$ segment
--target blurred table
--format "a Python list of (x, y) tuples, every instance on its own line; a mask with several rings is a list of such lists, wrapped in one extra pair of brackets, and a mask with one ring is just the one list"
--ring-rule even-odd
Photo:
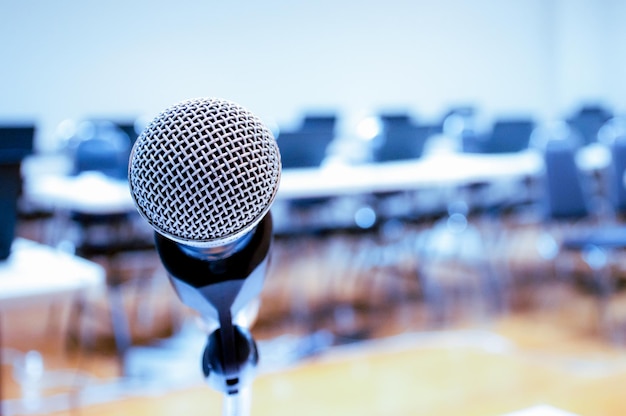
[(47, 301), (72, 296), (78, 293), (105, 288), (105, 271), (100, 265), (41, 244), (18, 238), (13, 243), (12, 252), (8, 259), (0, 262), (0, 311), (4, 309), (26, 306), (29, 302)]
[(127, 181), (114, 179), (97, 172), (87, 172), (76, 176), (54, 175), (39, 174), (35, 176), (26, 176), (24, 186), (24, 194), (28, 201), (42, 207), (54, 210), (69, 210), (87, 214), (110, 214), (135, 211), (135, 207), (132, 199)]
[[(59, 251), (53, 248), (23, 239), (18, 238), (13, 242), (11, 255), (5, 260), (0, 261), (0, 312), (12, 308), (22, 308), (34, 303), (53, 301), (70, 297), (82, 293), (101, 290), (105, 284), (105, 272), (103, 268), (95, 263)], [(0, 347), (2, 344), (2, 331), (0, 322)]]
[(322, 168), (292, 169), (283, 171), (277, 199), (289, 199), (351, 195), (375, 192), (390, 192), (446, 186), (454, 186), (476, 182), (487, 182), (503, 180), (520, 179), (539, 175), (544, 171), (541, 155), (536, 152), (529, 151), (509, 154), (478, 154), (456, 153), (436, 154), (413, 160), (349, 166), (345, 165), (333, 165)]
[[(540, 152), (530, 150), (522, 152), (499, 154), (437, 153), (413, 160), (355, 165), (331, 165), (323, 168), (283, 169), (277, 199), (282, 200), (351, 195), (375, 192), (388, 192), (419, 189), (425, 187), (454, 186), (470, 183), (520, 179), (542, 175), (543, 163)], [(91, 214), (113, 213), (135, 210), (127, 181), (112, 179), (98, 173), (87, 172), (77, 176), (49, 175), (26, 175), (25, 194), (29, 200), (48, 207), (68, 209)], [(598, 145), (582, 149), (577, 160), (582, 170), (590, 170), (602, 168), (610, 163), (610, 155), (605, 147)]]

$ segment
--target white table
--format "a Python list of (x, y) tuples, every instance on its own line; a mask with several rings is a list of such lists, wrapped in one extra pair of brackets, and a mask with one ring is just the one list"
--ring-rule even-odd
[[(454, 186), (480, 181), (487, 182), (535, 177), (543, 173), (543, 162), (541, 154), (535, 149), (516, 153), (498, 154), (434, 153), (415, 160), (355, 165), (332, 165), (321, 168), (283, 169), (276, 199), (280, 201), (301, 198), (344, 196), (381, 192), (415, 190), (426, 187)], [(36, 203), (50, 208), (71, 210), (91, 214), (102, 214), (134, 211), (135, 207), (129, 189), (127, 181), (111, 179), (99, 173), (87, 172), (75, 177), (56, 175), (26, 175), (24, 192), (28, 199)], [(599, 169), (611, 162), (607, 149), (601, 146), (593, 146), (579, 152), (578, 163), (582, 170)]]
[(113, 179), (97, 172), (86, 172), (76, 176), (68, 176), (56, 174), (49, 175), (43, 174), (32, 176), (26, 175), (24, 183), (24, 193), (27, 199), (39, 206), (55, 210), (67, 210), (96, 215), (101, 214), (108, 214), (134, 211), (135, 208), (127, 181)]
[(494, 181), (516, 179), (542, 174), (544, 164), (539, 154), (535, 152), (521, 152), (509, 154), (467, 154), (459, 153), (437, 154), (414, 160), (350, 166), (340, 165), (332, 165), (318, 169), (292, 169), (283, 171), (277, 198), (284, 199), (352, 195), (373, 192), (388, 192), (445, 186), (455, 186), (480, 181)]
[(0, 310), (21, 307), (35, 302), (55, 300), (85, 292), (102, 290), (105, 286), (105, 271), (100, 265), (86, 260), (28, 240), (17, 238), (12, 245), (12, 252), (8, 259), (0, 262)]
[[(12, 308), (19, 308), (35, 303), (53, 301), (74, 296), (81, 293), (96, 292), (105, 288), (105, 271), (100, 265), (37, 243), (23, 239), (17, 238), (12, 245), (12, 251), (8, 259), (0, 261), (0, 312)], [(1, 404), (1, 393), (0, 396), (0, 413), (2, 413)]]
[[(503, 155), (448, 154), (430, 156), (415, 160), (351, 166), (329, 166), (324, 168), (294, 169), (283, 169), (277, 197), (278, 200), (324, 196), (338, 196), (372, 192), (405, 190), (436, 186), (453, 185), (480, 180), (487, 181), (536, 175), (542, 172), (542, 161), (536, 153), (525, 152)], [(97, 173), (85, 173), (75, 177), (56, 175), (39, 175), (35, 177), (27, 177), (25, 183), (25, 195), (32, 201), (51, 208), (69, 209), (86, 213), (97, 214), (129, 211), (134, 209), (127, 181), (111, 179)]]

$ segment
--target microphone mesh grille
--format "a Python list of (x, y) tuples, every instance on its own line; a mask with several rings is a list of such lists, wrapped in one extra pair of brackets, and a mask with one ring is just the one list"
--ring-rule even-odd
[(238, 238), (254, 227), (269, 209), (278, 188), (281, 166), (279, 149), (271, 132), (256, 116), (234, 103), (215, 98), (201, 98), (180, 103), (165, 110), (152, 121), (136, 140), (129, 164), (129, 177), (131, 192), (139, 211), (157, 231), (175, 240), (196, 245), (216, 245)]

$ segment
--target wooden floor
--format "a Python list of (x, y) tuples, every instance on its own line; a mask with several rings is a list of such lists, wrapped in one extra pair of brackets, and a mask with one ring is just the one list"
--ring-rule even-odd
[[(277, 339), (284, 339), (283, 349), (294, 336), (333, 333), (335, 345), (293, 363), (262, 370), (251, 388), (252, 415), (358, 414), (363, 415), (499, 415), (544, 403), (584, 416), (626, 415), (626, 351), (601, 325), (597, 296), (568, 281), (555, 279), (542, 259), (527, 253), (537, 237), (536, 230), (523, 228), (508, 236), (507, 279), (514, 282), (498, 295), (506, 301), (500, 309), (487, 308), (490, 299), (482, 297), (475, 280), (464, 278), (461, 285), (457, 275), (469, 276), (477, 270), (458, 269), (458, 265), (429, 263), (430, 270), (414, 263), (415, 256), (410, 255), (415, 240), (387, 241), (369, 237), (328, 237), (323, 240), (280, 240), (275, 243), (274, 258), (264, 289), (259, 317), (252, 330), (263, 351), (277, 351)], [(92, 331), (91, 344), (70, 348), (67, 325), (70, 303), (9, 311), (2, 315), (2, 392), (4, 414), (103, 415), (185, 415), (221, 414), (222, 398), (194, 375), (175, 385), (151, 389), (151, 378), (140, 381), (123, 378), (119, 359), (114, 350), (106, 312), (83, 317)], [(163, 273), (155, 273), (151, 289), (127, 287), (128, 312), (133, 318), (133, 332), (136, 345), (151, 345), (177, 331), (182, 322), (193, 321), (193, 314), (178, 302)], [(452, 299), (447, 299), (445, 310), (434, 313), (416, 274), (435, 269)], [(615, 293), (609, 306), (610, 316), (619, 324), (626, 308), (626, 298)], [(34, 388), (28, 391), (23, 364), (28, 356)], [(38, 374), (37, 357), (35, 350), (42, 354), (44, 371)], [(95, 311), (106, 307), (105, 299), (94, 299)], [(191, 368), (200, 360), (198, 354), (190, 353), (188, 358)], [(184, 371), (160, 362), (162, 368), (172, 372)], [(29, 397), (34, 390), (42, 395)]]

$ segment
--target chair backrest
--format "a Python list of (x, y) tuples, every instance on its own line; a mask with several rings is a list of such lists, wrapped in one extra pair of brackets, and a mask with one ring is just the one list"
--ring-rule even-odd
[(320, 136), (318, 132), (306, 131), (297, 130), (299, 131), (281, 131), (276, 138), (281, 156), (282, 167), (286, 169), (289, 168), (303, 168), (320, 167), (327, 154), (327, 149), (329, 142), (326, 137)]
[(0, 126), (0, 261), (9, 257), (12, 243), (14, 239), (18, 213), (18, 200), (22, 189), (21, 162), (25, 157), (33, 152), (33, 143), (35, 131), (35, 124), (8, 124)]
[(612, 118), (612, 113), (608, 110), (600, 106), (584, 106), (577, 113), (567, 119), (567, 123), (576, 131), (579, 133), (583, 140), (583, 145), (593, 143), (597, 141), (598, 132), (605, 123)]
[(416, 159), (422, 156), (426, 141), (432, 132), (431, 126), (420, 126), (408, 124), (404, 125), (391, 125), (384, 128), (382, 134), (382, 142), (379, 147), (374, 150), (374, 161), (381, 162)]
[(590, 193), (583, 180), (583, 176), (576, 163), (576, 143), (569, 140), (551, 140), (546, 143), (544, 151), (545, 173), (545, 207), (547, 217), (551, 219), (581, 219), (591, 215), (590, 200)]
[(302, 130), (320, 130), (328, 132), (334, 134), (337, 122), (337, 115), (333, 114), (308, 114), (304, 116), (301, 127)]
[(140, 132), (137, 131), (137, 127), (135, 121), (129, 120), (131, 121), (121, 121), (115, 122), (115, 125), (127, 135), (129, 139), (131, 147), (135, 142), (138, 137)]
[(0, 162), (0, 261), (9, 257), (12, 243), (14, 239), (17, 220), (17, 207), (21, 186), (20, 161), (16, 162)]
[(415, 123), (412, 117), (408, 112), (400, 111), (392, 112), (391, 110), (386, 112), (382, 112), (377, 115), (380, 120), (383, 128), (398, 126), (411, 125)]
[(9, 125), (0, 125), (0, 162), (19, 162), (26, 156), (33, 152), (34, 137), (36, 128), (33, 124), (25, 124), (23, 125), (11, 124)]
[(75, 174), (90, 171), (100, 172), (108, 176), (121, 179), (127, 177), (128, 161), (130, 150), (130, 140), (126, 134), (120, 129), (112, 124), (106, 123), (97, 123), (93, 129), (91, 134), (80, 141), (76, 147), (73, 161), (74, 165), (73, 169)]
[(615, 212), (620, 213), (626, 213), (626, 155), (626, 135), (621, 135), (616, 137), (615, 137), (611, 144), (611, 166), (609, 170), (609, 180), (607, 185), (610, 201)]
[(490, 135), (486, 137), (485, 141), (482, 145), (482, 151), (486, 153), (505, 153), (518, 152), (529, 148), (530, 138), (535, 127), (535, 122), (530, 119), (501, 119), (494, 122)]

